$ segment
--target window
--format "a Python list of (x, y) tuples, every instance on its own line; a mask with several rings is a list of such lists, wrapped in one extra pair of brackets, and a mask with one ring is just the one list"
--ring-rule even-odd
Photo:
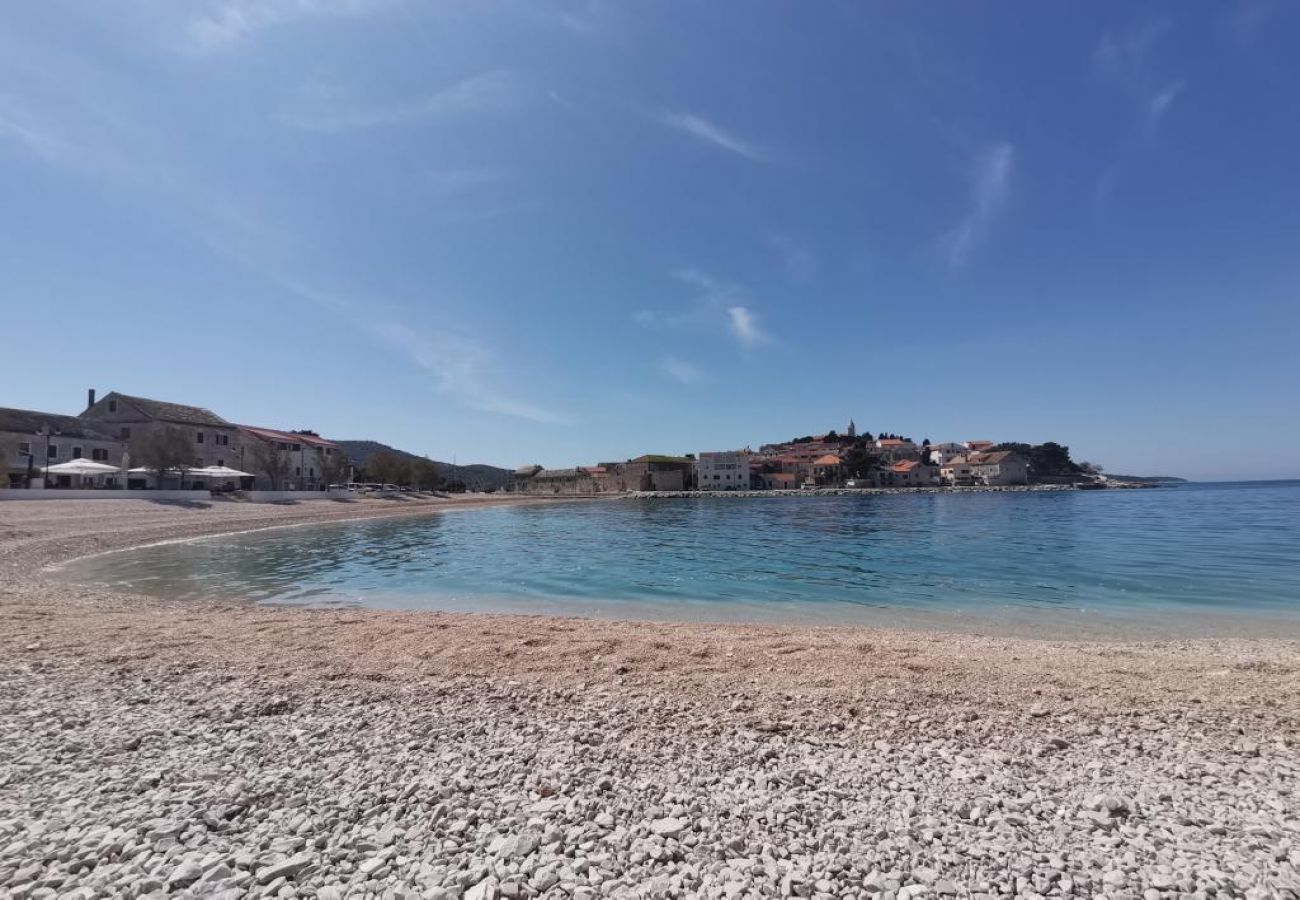
[(200, 444), (204, 444), (204, 434), (201, 432), (196, 432), (196, 443)]
[(301, 475), (301, 468), (299, 467), (295, 467), (295, 475), (296, 477)]
[(119, 433), (120, 438), (126, 439), (131, 437), (131, 431), (130, 427), (122, 426)]
[(117, 411), (117, 404), (116, 400), (109, 400), (108, 406), (109, 412), (114, 413)]
[(216, 464), (218, 465), (216, 466), (223, 466), (226, 464), (225, 463), (224, 459), (218, 459)]
[(92, 448), (92, 460), (99, 461), (107, 461), (108, 457), (108, 453), (107, 449), (101, 448)]
[(32, 451), (30, 442), (20, 442), (18, 446), (20, 455), (30, 455)]
[(47, 444), (47, 459), (55, 459), (58, 455), (58, 446), (55, 444)]
[(71, 459), (78, 459), (82, 458), (83, 454), (83, 448), (75, 445), (72, 449)]

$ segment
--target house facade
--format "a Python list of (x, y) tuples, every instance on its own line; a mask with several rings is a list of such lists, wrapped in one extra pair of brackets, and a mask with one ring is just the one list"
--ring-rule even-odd
[(963, 456), (969, 451), (963, 444), (952, 442), (943, 442), (945, 443), (932, 444), (928, 446), (929, 461), (938, 467), (959, 456)]
[(991, 485), (1020, 485), (1028, 483), (1028, 464), (1026, 459), (1011, 451), (999, 451), (990, 453), (974, 453), (951, 460), (940, 468), (941, 479), (945, 483), (958, 486)]
[(751, 453), (747, 450), (701, 452), (696, 463), (696, 484), (699, 491), (723, 491), (746, 490), (750, 488)]
[(826, 454), (812, 461), (810, 468), (810, 479), (819, 486), (830, 487), (841, 485), (843, 479), (843, 467), (841, 458), (835, 454)]
[(875, 447), (884, 462), (891, 463), (905, 459), (917, 458), (919, 454), (919, 447), (910, 440), (898, 438), (883, 438), (875, 440)]
[[(121, 466), (125, 445), (92, 423), (75, 416), (11, 408), (0, 408), (0, 486), (21, 487), (40, 477), (43, 467), (68, 462), (75, 459), (85, 459), (109, 465)], [(72, 486), (72, 476), (51, 476), (51, 486)], [(111, 486), (120, 480), (109, 476), (104, 482)]]
[[(78, 417), (96, 430), (122, 443), (129, 453), (132, 446), (168, 428), (174, 428), (186, 435), (192, 450), (192, 465), (196, 467), (219, 466), (240, 467), (243, 447), (239, 427), (204, 408), (137, 397), (111, 392), (97, 401), (90, 391), (88, 408)], [(141, 465), (137, 459), (132, 465)]]
[(882, 469), (879, 474), (880, 485), (888, 487), (922, 487), (940, 484), (940, 467), (913, 460), (901, 460)]
[[(326, 488), (325, 475), (334, 459), (343, 457), (343, 451), (333, 443), (312, 432), (291, 432), (254, 426), (240, 425), (238, 429), (240, 437), (240, 453), (238, 464), (232, 467), (254, 474), (254, 488), (261, 490), (281, 489), (306, 490), (321, 490)], [(263, 469), (259, 461), (266, 459), (268, 449), (288, 460), (282, 476), (274, 478)]]

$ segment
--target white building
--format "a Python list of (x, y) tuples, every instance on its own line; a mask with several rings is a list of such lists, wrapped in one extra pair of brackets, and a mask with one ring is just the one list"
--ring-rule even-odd
[(958, 457), (966, 455), (967, 449), (963, 444), (954, 442), (945, 442), (929, 445), (930, 460), (935, 465), (941, 466)]
[(749, 450), (737, 450), (735, 451), (701, 452), (698, 457), (696, 468), (698, 489), (704, 491), (746, 490), (750, 488), (750, 460), (751, 454)]

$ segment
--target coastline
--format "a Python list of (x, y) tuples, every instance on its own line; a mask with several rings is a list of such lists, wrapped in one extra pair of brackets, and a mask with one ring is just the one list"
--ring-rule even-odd
[[(121, 501), (0, 504), (0, 797), (0, 888), (22, 897), (154, 880), (173, 896), (262, 896), (272, 884), (301, 896), (541, 896), (675, 895), (908, 897), (1074, 891), (1132, 897), (1214, 890), (1228, 896), (1284, 896), (1300, 862), (1283, 798), (1300, 775), (1300, 641), (1273, 639), (1070, 641), (875, 628), (645, 622), (538, 616), (182, 604), (55, 582), (42, 569), (69, 558), (161, 540), (379, 516), (418, 515), (539, 499), (315, 502), (280, 508), (217, 503), (201, 508)], [(107, 822), (125, 832), (107, 858), (79, 866), (86, 829)], [(371, 785), (427, 785), (401, 802), (374, 797)], [(537, 845), (521, 855), (496, 845), (522, 834)], [(342, 810), (340, 797), (372, 797)]]

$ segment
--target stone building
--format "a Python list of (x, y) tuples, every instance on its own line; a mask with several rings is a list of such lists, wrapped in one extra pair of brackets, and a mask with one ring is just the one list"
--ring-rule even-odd
[(700, 452), (696, 466), (696, 485), (700, 491), (724, 491), (747, 490), (751, 487), (751, 453), (747, 450)]
[[(76, 416), (10, 408), (0, 408), (0, 486), (22, 487), (27, 485), (29, 479), (40, 478), (43, 467), (69, 462), (74, 459), (85, 459), (110, 465), (121, 465), (124, 448), (124, 443), (96, 425)], [(71, 486), (71, 476), (52, 476), (51, 486)], [(120, 480), (109, 476), (104, 483), (112, 485)]]
[(941, 466), (940, 473), (943, 482), (953, 485), (1019, 485), (1028, 483), (1028, 461), (1012, 451), (998, 451), (989, 453), (972, 453), (967, 456), (953, 459)]
[(592, 473), (586, 469), (579, 467), (556, 469), (545, 469), (534, 465), (516, 470), (515, 491), (528, 494), (547, 496), (578, 495), (596, 493), (597, 485)]
[[(179, 429), (190, 441), (193, 452), (192, 465), (196, 467), (219, 466), (242, 468), (244, 451), (238, 426), (204, 408), (137, 397), (111, 392), (97, 401), (93, 389), (88, 395), (88, 408), (78, 417), (97, 430), (121, 442), (129, 452), (133, 445), (167, 428)], [(138, 459), (133, 465), (140, 465)]]
[(903, 460), (884, 467), (879, 473), (879, 484), (888, 487), (916, 487), (931, 486), (939, 484), (940, 467), (915, 460)]
[(336, 454), (342, 455), (343, 451), (333, 443), (312, 432), (304, 431), (293, 432), (252, 426), (237, 426), (240, 436), (240, 464), (234, 467), (255, 475), (255, 488), (262, 490), (276, 489), (271, 476), (261, 469), (259, 462), (263, 455), (258, 448), (264, 445), (272, 446), (287, 458), (287, 467), (278, 485), (278, 489), (309, 490), (322, 490), (329, 486), (322, 480)]

